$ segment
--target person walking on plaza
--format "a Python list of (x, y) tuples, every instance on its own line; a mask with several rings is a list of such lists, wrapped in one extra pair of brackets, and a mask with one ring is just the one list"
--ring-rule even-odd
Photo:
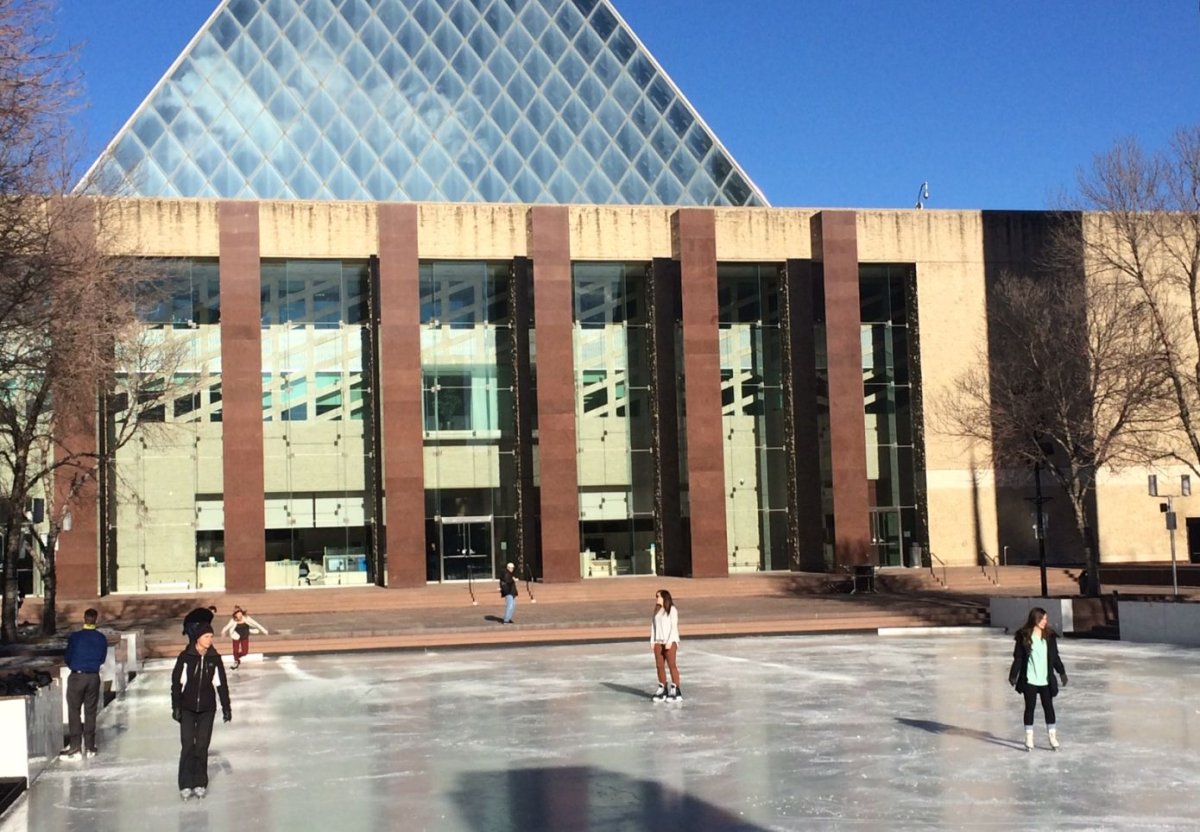
[(232, 669), (237, 670), (240, 666), (241, 660), (249, 651), (249, 635), (254, 634), (270, 634), (267, 629), (246, 614), (245, 610), (240, 607), (235, 607), (231, 618), (221, 631), (221, 635), (232, 638), (232, 651), (234, 662)]
[(179, 654), (172, 676), (171, 693), (173, 719), (180, 723), (181, 750), (178, 775), (178, 785), (182, 799), (205, 798), (208, 785), (208, 754), (218, 697), (225, 723), (231, 722), (231, 708), (226, 675), (221, 656), (212, 645), (213, 631), (211, 626), (203, 624), (197, 628), (195, 640)]
[(517, 583), (515, 577), (515, 563), (508, 562), (499, 580), (501, 597), (505, 599), (505, 612), (502, 624), (512, 624), (518, 592)]
[[(655, 598), (656, 607), (652, 616), (650, 640), (654, 654), (659, 685), (652, 698), (657, 702), (666, 699), (673, 701), (683, 701), (676, 658), (679, 642), (678, 611), (668, 590), (662, 589), (657, 592)], [(666, 672), (669, 667), (671, 681), (669, 687)]]
[[(97, 753), (96, 738), (96, 718), (101, 690), (99, 670), (107, 658), (108, 645), (107, 638), (97, 630), (98, 611), (90, 608), (85, 611), (83, 628), (69, 635), (65, 655), (65, 664), (71, 671), (68, 678), (66, 694), (68, 713), (69, 738), (68, 744), (61, 754), (64, 759), (78, 759), (84, 751), (90, 756)], [(80, 716), (81, 708), (83, 712), (82, 727)]]
[(1016, 632), (1013, 660), (1009, 673), (1009, 681), (1024, 697), (1024, 744), (1027, 751), (1033, 751), (1033, 730), (1036, 702), (1040, 698), (1047, 728), (1050, 748), (1057, 751), (1060, 746), (1056, 729), (1056, 716), (1053, 701), (1058, 692), (1058, 685), (1053, 673), (1060, 675), (1062, 686), (1067, 686), (1068, 678), (1058, 652), (1056, 634), (1048, 624), (1048, 616), (1044, 609), (1035, 607), (1031, 610), (1024, 626)]

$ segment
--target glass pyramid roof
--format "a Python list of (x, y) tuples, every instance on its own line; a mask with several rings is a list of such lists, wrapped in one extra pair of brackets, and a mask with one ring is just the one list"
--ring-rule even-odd
[(271, 199), (704, 205), (765, 205), (761, 194), (607, 0), (224, 0), (83, 179), (86, 189), (145, 196)]

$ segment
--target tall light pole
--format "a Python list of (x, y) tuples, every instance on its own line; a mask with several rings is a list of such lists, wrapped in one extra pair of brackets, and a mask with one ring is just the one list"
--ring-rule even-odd
[(1177, 565), (1176, 552), (1175, 533), (1177, 526), (1177, 516), (1173, 508), (1173, 500), (1175, 496), (1191, 496), (1190, 475), (1180, 475), (1180, 495), (1168, 494), (1163, 495), (1159, 494), (1156, 475), (1149, 475), (1148, 480), (1148, 490), (1150, 497), (1166, 497), (1167, 503), (1160, 503), (1160, 511), (1165, 514), (1165, 521), (1166, 527), (1169, 532), (1172, 572), (1173, 594), (1178, 597)]
[(1045, 546), (1045, 519), (1042, 509), (1044, 504), (1050, 502), (1053, 498), (1043, 496), (1041, 486), (1041, 470), (1046, 458), (1054, 453), (1054, 444), (1046, 438), (1040, 438), (1036, 440), (1039, 452), (1034, 464), (1035, 498), (1024, 498), (1034, 504), (1036, 514), (1034, 528), (1038, 543), (1040, 577), (1042, 597), (1048, 597), (1048, 588)]
[(1041, 487), (1041, 460), (1034, 465), (1035, 497), (1030, 501), (1034, 503), (1036, 515), (1035, 532), (1038, 543), (1038, 549), (1041, 591), (1042, 598), (1048, 596), (1047, 568), (1046, 561), (1044, 516), (1042, 506), (1053, 498), (1043, 497)]

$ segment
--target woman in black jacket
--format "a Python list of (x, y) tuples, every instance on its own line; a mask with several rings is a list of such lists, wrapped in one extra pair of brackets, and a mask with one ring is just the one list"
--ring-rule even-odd
[(180, 723), (181, 743), (178, 783), (182, 800), (205, 797), (208, 784), (207, 760), (218, 695), (225, 723), (232, 721), (226, 674), (220, 654), (212, 646), (213, 628), (203, 623), (196, 630), (195, 640), (179, 655), (173, 672), (171, 689), (173, 718)]
[(1027, 752), (1033, 749), (1033, 727), (1036, 701), (1040, 698), (1047, 727), (1050, 747), (1057, 752), (1060, 746), (1056, 732), (1056, 717), (1053, 701), (1059, 690), (1054, 674), (1058, 673), (1065, 688), (1069, 680), (1058, 653), (1056, 634), (1049, 625), (1046, 610), (1036, 607), (1031, 610), (1024, 626), (1016, 633), (1013, 660), (1009, 674), (1009, 681), (1025, 698), (1024, 721), (1024, 742)]

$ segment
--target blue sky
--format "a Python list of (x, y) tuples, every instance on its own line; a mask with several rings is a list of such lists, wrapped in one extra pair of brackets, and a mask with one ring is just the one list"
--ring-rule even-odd
[[(614, 0), (619, 11), (775, 206), (850, 207), (912, 207), (922, 180), (930, 181), (929, 208), (1039, 209), (1048, 206), (1073, 183), (1075, 171), (1120, 138), (1133, 135), (1149, 147), (1162, 146), (1176, 128), (1200, 122), (1200, 10), (1196, 0), (1004, 0)], [(62, 0), (57, 22), (60, 42), (79, 46), (87, 107), (76, 119), (86, 142), (85, 168), (129, 117), (216, 6), (218, 0)]]

